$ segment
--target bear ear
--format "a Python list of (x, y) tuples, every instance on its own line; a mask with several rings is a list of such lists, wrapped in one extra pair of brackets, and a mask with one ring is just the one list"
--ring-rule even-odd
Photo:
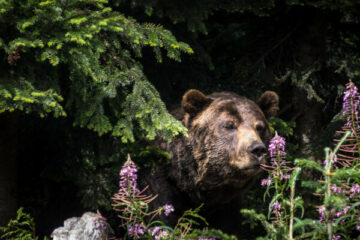
[(211, 99), (204, 94), (198, 90), (194, 89), (192, 89), (187, 91), (184, 95), (182, 99), (182, 107), (185, 111), (185, 112), (189, 113), (191, 117), (195, 116), (198, 113), (206, 106), (212, 101)]
[(256, 100), (256, 102), (262, 110), (266, 118), (268, 119), (272, 117), (276, 116), (279, 106), (279, 97), (276, 92), (270, 91), (266, 91), (261, 95), (259, 99)]

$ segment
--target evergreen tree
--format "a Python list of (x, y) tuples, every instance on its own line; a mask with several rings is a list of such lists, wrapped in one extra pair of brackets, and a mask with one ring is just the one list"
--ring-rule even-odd
[(180, 132), (185, 133), (184, 127), (169, 115), (155, 88), (148, 81), (137, 58), (142, 56), (141, 49), (147, 46), (153, 48), (157, 61), (161, 63), (164, 52), (170, 58), (180, 62), (180, 52), (192, 53), (192, 49), (186, 44), (178, 41), (169, 31), (158, 25), (147, 23), (140, 24), (134, 19), (111, 9), (106, 0), (70, 1), (2, 1), (0, 15), (1, 32), (0, 47), (3, 57), (1, 64), (0, 94), (1, 112), (19, 110), (28, 112), (36, 111), (43, 117), (51, 113), (56, 117), (70, 115), (74, 120), (74, 124), (92, 129), (101, 135), (109, 132), (114, 136), (120, 136), (124, 142), (134, 141), (133, 127), (138, 125), (146, 134), (146, 138), (153, 139), (159, 131), (168, 139)]
[[(39, 114), (42, 118), (50, 115), (70, 118), (75, 126), (85, 127), (94, 131), (101, 135), (108, 134), (120, 138), (122, 142), (134, 142), (136, 138), (154, 139), (159, 132), (167, 141), (177, 134), (186, 132), (185, 127), (168, 113), (157, 91), (144, 75), (140, 61), (143, 48), (152, 48), (156, 61), (161, 62), (163, 55), (179, 62), (181, 52), (192, 54), (192, 50), (187, 44), (177, 41), (173, 34), (159, 25), (148, 23), (139, 23), (134, 19), (112, 9), (107, 0), (28, 0), (24, 1), (8, 0), (0, 2), (0, 73), (0, 117), (5, 118), (13, 112), (34, 113)], [(4, 166), (0, 170), (5, 172), (10, 171), (8, 162), (16, 159), (4, 160), (7, 156), (1, 151), (0, 160)], [(0, 186), (6, 190), (9, 179), (1, 179)], [(0, 212), (0, 216), (7, 216), (7, 213)], [(13, 167), (10, 175), (16, 175)], [(3, 139), (8, 134), (2, 133)], [(9, 124), (17, 125), (14, 121)], [(10, 201), (8, 197), (3, 201)]]

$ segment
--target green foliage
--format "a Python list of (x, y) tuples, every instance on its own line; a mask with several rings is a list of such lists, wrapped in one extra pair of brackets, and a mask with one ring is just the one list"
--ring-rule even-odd
[(314, 99), (320, 103), (324, 103), (324, 101), (317, 92), (314, 88), (315, 83), (321, 82), (316, 78), (316, 72), (319, 71), (319, 67), (316, 65), (312, 66), (308, 69), (306, 69), (300, 72), (296, 69), (286, 72), (286, 74), (279, 79), (280, 82), (284, 81), (288, 79), (290, 80), (292, 84), (303, 90), (307, 95), (308, 100)]
[[(1, 227), (0, 225), (0, 232), (4, 232), (3, 233), (0, 237), (0, 239), (15, 240), (36, 240), (39, 238), (35, 236), (35, 225), (34, 220), (30, 215), (30, 214), (23, 212), (23, 208), (19, 208), (17, 211), (17, 215), (15, 219), (10, 220), (7, 226)], [(45, 237), (44, 240), (48, 239), (49, 238)]]
[(244, 225), (246, 223), (250, 223), (252, 227), (256, 226), (258, 221), (259, 222), (263, 225), (263, 226), (265, 230), (269, 236), (276, 236), (277, 231), (275, 227), (269, 222), (268, 223), (267, 217), (263, 214), (255, 213), (257, 212), (253, 209), (243, 209), (239, 212), (245, 216), (248, 218), (248, 219), (244, 221)]
[(175, 236), (179, 236), (180, 239), (194, 238), (196, 235), (196, 233), (193, 233), (192, 230), (194, 226), (194, 225), (198, 225), (201, 223), (197, 222), (200, 220), (207, 225), (206, 219), (199, 215), (199, 211), (203, 205), (202, 203), (201, 205), (193, 210), (193, 209), (186, 210), (180, 218), (179, 218), (174, 230), (174, 232)]
[(319, 164), (314, 161), (306, 159), (296, 159), (295, 161), (295, 165), (296, 165), (303, 168), (307, 168), (319, 171), (319, 172), (323, 172), (323, 167)]
[(189, 234), (187, 236), (188, 239), (211, 238), (226, 240), (237, 240), (237, 238), (233, 235), (229, 235), (225, 233), (224, 234), (221, 230), (215, 229), (202, 229), (204, 230), (197, 229), (193, 229), (193, 231)]
[(287, 122), (282, 119), (277, 117), (274, 117), (269, 120), (270, 129), (274, 132), (275, 130), (277, 131), (279, 135), (288, 137), (293, 135), (293, 130), (296, 126), (296, 122), (293, 121)]
[(138, 163), (145, 167), (150, 167), (154, 168), (157, 164), (162, 163), (169, 164), (171, 160), (171, 154), (165, 151), (163, 151), (156, 147), (152, 146), (146, 146), (145, 148), (138, 152)]
[(0, 113), (7, 111), (12, 112), (16, 110), (24, 111), (27, 113), (33, 112), (37, 112), (41, 117), (45, 117), (52, 112), (55, 117), (62, 116), (67, 116), (63, 108), (60, 103), (63, 101), (63, 98), (52, 89), (41, 91), (35, 89), (33, 85), (29, 82), (23, 79), (19, 79), (19, 81), (15, 80), (19, 84), (7, 84), (5, 80), (3, 85), (0, 82)]
[[(192, 49), (185, 43), (177, 41), (171, 32), (158, 25), (147, 23), (140, 24), (134, 19), (112, 9), (106, 0), (79, 1), (37, 1), (22, 2), (8, 1), (2, 4), (0, 16), (1, 36), (0, 52), (8, 56), (7, 61), (0, 62), (2, 72), (0, 80), (0, 112), (22, 110), (28, 113), (33, 111), (45, 116), (52, 111), (55, 116), (71, 115), (76, 125), (94, 130), (100, 135), (110, 133), (124, 142), (135, 141), (134, 129), (141, 128), (138, 136), (153, 139), (160, 132), (166, 140), (180, 133), (186, 133), (186, 129), (168, 113), (156, 90), (143, 73), (141, 64), (135, 59), (142, 56), (142, 49), (147, 46), (153, 49), (158, 62), (162, 61), (162, 54), (176, 61), (180, 61), (180, 52), (193, 53)], [(63, 96), (66, 96), (62, 106)]]

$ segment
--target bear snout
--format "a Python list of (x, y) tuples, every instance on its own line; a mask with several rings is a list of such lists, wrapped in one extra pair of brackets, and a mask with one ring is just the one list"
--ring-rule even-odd
[(250, 155), (252, 158), (256, 159), (259, 163), (259, 165), (264, 158), (265, 153), (266, 155), (267, 149), (263, 143), (259, 142), (255, 142), (248, 147), (247, 151)]

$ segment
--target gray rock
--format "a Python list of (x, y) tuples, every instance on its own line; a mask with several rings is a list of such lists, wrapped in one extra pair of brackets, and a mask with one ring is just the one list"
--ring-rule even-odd
[(102, 216), (98, 213), (87, 212), (83, 214), (81, 218), (77, 217), (73, 217), (68, 219), (64, 221), (64, 226), (57, 228), (52, 232), (51, 237), (55, 240), (103, 240), (108, 239), (108, 234), (113, 232), (110, 226)]

